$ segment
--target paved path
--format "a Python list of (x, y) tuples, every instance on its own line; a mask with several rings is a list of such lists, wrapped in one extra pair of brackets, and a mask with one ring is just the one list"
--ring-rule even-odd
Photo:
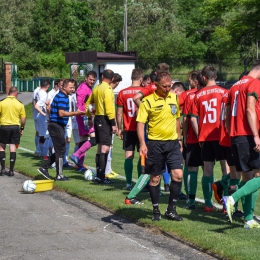
[(146, 229), (138, 226), (86, 202), (71, 196), (64, 192), (52, 191), (40, 193), (29, 194), (25, 194), (21, 191), (22, 183), (28, 178), (16, 172), (14, 177), (0, 176), (0, 196), (1, 200), (0, 205), (0, 260), (9, 259), (18, 260), (53, 259), (57, 260), (96, 259), (108, 260), (123, 259), (123, 260), (132, 259), (144, 260), (151, 259), (165, 259), (178, 260), (182, 259), (199, 260), (210, 260), (215, 258), (200, 252), (173, 239), (163, 236), (155, 229)]

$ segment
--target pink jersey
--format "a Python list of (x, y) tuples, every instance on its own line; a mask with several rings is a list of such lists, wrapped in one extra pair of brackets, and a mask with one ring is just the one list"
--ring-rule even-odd
[[(79, 110), (84, 111), (85, 111), (85, 104), (92, 92), (92, 89), (85, 83), (87, 82), (82, 82), (84, 83), (81, 83), (76, 91), (76, 97), (77, 103), (76, 105)], [(76, 120), (78, 124), (79, 135), (82, 136), (87, 135), (92, 132), (94, 132), (94, 127), (93, 127), (88, 130), (85, 129), (83, 121), (83, 116), (76, 116)]]

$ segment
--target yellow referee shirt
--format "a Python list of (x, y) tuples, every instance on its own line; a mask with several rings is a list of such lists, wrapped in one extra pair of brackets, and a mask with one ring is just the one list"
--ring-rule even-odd
[(101, 83), (101, 84), (97, 86), (93, 89), (92, 93), (88, 99), (86, 105), (86, 114), (89, 115), (88, 108), (89, 104), (95, 103), (95, 115), (100, 115), (107, 116), (110, 120), (115, 119), (115, 109), (114, 94), (113, 90), (109, 85), (108, 83), (104, 82)]
[(1, 126), (16, 125), (20, 126), (20, 119), (22, 118), (26, 118), (26, 115), (24, 105), (18, 100), (13, 96), (7, 96), (6, 98), (1, 101), (0, 102), (0, 122)]
[(178, 98), (176, 94), (170, 92), (166, 98), (164, 99), (156, 95), (155, 91), (154, 93), (144, 98), (141, 103), (139, 109), (136, 121), (144, 123), (148, 122), (148, 127), (147, 131), (149, 140), (159, 140), (163, 141), (170, 140), (174, 140), (178, 139), (178, 134), (176, 130), (176, 121), (180, 116), (180, 110)]

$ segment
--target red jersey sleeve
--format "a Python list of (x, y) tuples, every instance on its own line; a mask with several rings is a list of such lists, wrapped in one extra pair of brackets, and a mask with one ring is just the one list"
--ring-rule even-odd
[(142, 89), (140, 92), (144, 97), (149, 95), (153, 93), (154, 93), (154, 92), (156, 89), (156, 87), (154, 83), (151, 84), (143, 88)]

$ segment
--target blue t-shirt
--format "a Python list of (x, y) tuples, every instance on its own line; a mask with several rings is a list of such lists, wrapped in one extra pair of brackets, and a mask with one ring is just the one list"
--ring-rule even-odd
[(64, 126), (66, 126), (68, 122), (69, 117), (68, 116), (60, 117), (58, 112), (59, 110), (63, 110), (67, 112), (69, 112), (69, 107), (70, 109), (69, 103), (69, 99), (67, 95), (61, 91), (60, 92), (56, 94), (52, 102), (50, 112), (50, 122), (54, 122)]

